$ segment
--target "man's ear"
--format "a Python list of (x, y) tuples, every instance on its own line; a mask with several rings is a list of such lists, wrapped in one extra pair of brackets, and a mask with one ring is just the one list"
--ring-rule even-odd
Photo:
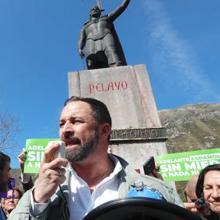
[(100, 125), (100, 133), (101, 137), (106, 138), (104, 139), (109, 139), (111, 132), (111, 128), (110, 124), (106, 123), (104, 123)]

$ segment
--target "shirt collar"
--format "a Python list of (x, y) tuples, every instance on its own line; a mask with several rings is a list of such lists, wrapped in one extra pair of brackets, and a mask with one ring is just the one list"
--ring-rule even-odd
[[(110, 159), (112, 160), (115, 166), (113, 170), (110, 174), (110, 175), (105, 178), (101, 181), (101, 182), (105, 181), (104, 182), (117, 176), (123, 169), (123, 168), (118, 158), (115, 156), (111, 154), (109, 154)], [(78, 175), (75, 171), (70, 164), (69, 164), (67, 168), (69, 172), (70, 171), (74, 177), (75, 178), (82, 183), (86, 184), (87, 185), (85, 181), (80, 177)]]

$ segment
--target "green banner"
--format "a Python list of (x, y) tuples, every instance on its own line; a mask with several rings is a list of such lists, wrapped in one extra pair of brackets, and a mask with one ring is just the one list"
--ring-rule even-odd
[(220, 163), (220, 147), (215, 149), (201, 150), (185, 152), (177, 153), (167, 154), (160, 156), (155, 157), (156, 164), (160, 167), (160, 172), (163, 177), (164, 181), (185, 181), (190, 179), (192, 175), (194, 175), (199, 174), (200, 170), (204, 168), (209, 165), (214, 164)]
[(27, 153), (26, 155), (26, 159), (24, 165), (24, 173), (38, 173), (39, 171), (41, 160), (42, 162), (44, 152), (47, 145), (49, 141), (52, 141), (57, 140), (59, 139), (54, 139), (50, 138), (52, 139), (27, 139), (26, 141), (26, 145), (25, 149)]

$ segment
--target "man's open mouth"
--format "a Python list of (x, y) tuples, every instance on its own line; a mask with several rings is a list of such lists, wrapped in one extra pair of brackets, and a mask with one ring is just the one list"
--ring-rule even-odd
[(70, 137), (72, 138), (68, 137), (70, 138), (64, 140), (64, 141), (67, 147), (68, 146), (73, 145), (77, 145), (81, 143), (80, 139), (79, 139), (75, 137)]

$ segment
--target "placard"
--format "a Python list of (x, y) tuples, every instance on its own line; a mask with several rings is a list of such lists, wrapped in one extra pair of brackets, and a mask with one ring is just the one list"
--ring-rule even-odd
[(44, 152), (48, 142), (57, 140), (59, 139), (51, 138), (49, 139), (27, 139), (26, 141), (26, 145), (25, 149), (27, 153), (26, 155), (26, 159), (24, 165), (24, 173), (38, 173), (39, 171), (41, 160), (42, 162)]
[(200, 150), (194, 151), (177, 153), (167, 154), (160, 156), (155, 157), (156, 164), (160, 167), (160, 172), (163, 177), (164, 181), (180, 181), (189, 180), (193, 174), (194, 175), (199, 174), (200, 170), (204, 168), (209, 165), (214, 164), (220, 163), (220, 148), (216, 148), (214, 149)]

